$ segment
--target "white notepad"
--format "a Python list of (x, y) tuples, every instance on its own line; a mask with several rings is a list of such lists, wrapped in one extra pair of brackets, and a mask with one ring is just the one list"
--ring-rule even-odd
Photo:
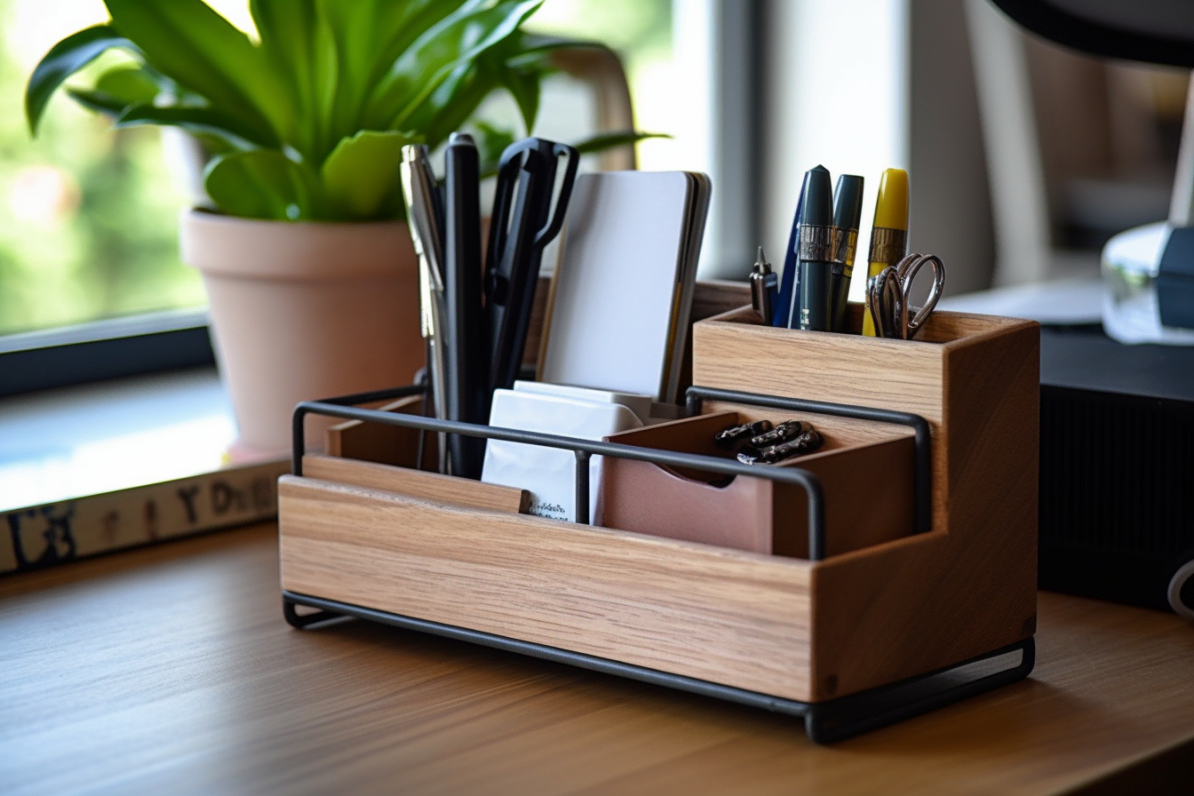
[[(522, 390), (494, 390), (490, 423), (491, 427), (510, 428), (589, 440), (599, 440), (610, 435), (643, 426), (642, 420), (626, 406), (610, 401), (607, 395), (597, 396), (597, 400), (546, 394)], [(490, 439), (487, 443), (481, 481), (526, 489), (532, 498), (528, 513), (549, 518), (576, 521), (575, 469), (578, 460), (572, 450)], [(589, 513), (591, 523), (599, 526), (601, 519), (603, 456), (595, 455), (590, 458)]]
[(661, 401), (674, 401), (691, 293), (708, 204), (708, 179), (691, 173), (623, 171), (581, 175), (576, 181), (563, 236), (561, 260), (555, 272), (539, 380), (623, 392), (649, 394)]

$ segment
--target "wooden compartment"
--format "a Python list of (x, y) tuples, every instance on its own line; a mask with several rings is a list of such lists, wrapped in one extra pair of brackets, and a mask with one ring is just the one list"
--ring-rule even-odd
[(826, 698), (944, 667), (1031, 636), (1035, 631), (1039, 421), (1039, 327), (1034, 321), (936, 311), (915, 341), (887, 340), (851, 335), (761, 327), (748, 307), (720, 315), (694, 325), (694, 383), (708, 387), (740, 390), (745, 384), (758, 393), (900, 410), (924, 416), (932, 429), (932, 531), (818, 562), (814, 567), (810, 623), (815, 629), (812, 692)]
[[(821, 449), (776, 466), (805, 468), (818, 477), (825, 494), (828, 555), (836, 555), (910, 535), (914, 526), (914, 459), (913, 430), (904, 427), (835, 418), (812, 414), (738, 406), (735, 411), (721, 411), (611, 435), (608, 441), (655, 449), (677, 451), (732, 459), (732, 454), (717, 447), (712, 436), (724, 427), (765, 418), (775, 423), (796, 419), (811, 422), (824, 437)], [(729, 480), (707, 472), (680, 470), (643, 461), (607, 457), (604, 462), (603, 506), (604, 526), (760, 553), (804, 558), (808, 556), (807, 494), (797, 486), (742, 476)], [(866, 490), (866, 501), (854, 499), (859, 488)]]
[[(1035, 322), (935, 312), (920, 341), (901, 341), (760, 327), (745, 308), (694, 325), (693, 382), (702, 386), (905, 411), (922, 415), (932, 427), (932, 531), (835, 547), (855, 531), (865, 537), (871, 528), (842, 529), (843, 524), (869, 525), (866, 496), (856, 496), (844, 510), (858, 512), (856, 521), (836, 520), (829, 527), (829, 557), (815, 561), (547, 519), (469, 502), (390, 481), (287, 476), (281, 478), (279, 516), (282, 587), (290, 597), (319, 599), (411, 620), (567, 652), (736, 689), (747, 695), (816, 704), (959, 663), (1032, 636), (1035, 626), (1038, 334)], [(822, 418), (813, 423), (844, 429), (860, 447), (908, 444), (907, 432), (860, 421)], [(752, 411), (706, 401), (703, 412)]]

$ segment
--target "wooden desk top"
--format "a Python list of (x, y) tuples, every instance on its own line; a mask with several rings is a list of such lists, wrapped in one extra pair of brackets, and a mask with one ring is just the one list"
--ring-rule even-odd
[(1138, 792), (1192, 792), (1174, 781), (1175, 771), (1194, 772), (1194, 627), (1176, 616), (1051, 594), (1041, 594), (1037, 668), (1030, 680), (831, 747), (814, 747), (796, 720), (505, 653), (353, 620), (311, 631), (293, 631), (282, 621), (274, 527), (261, 525), (0, 580), (0, 781), (6, 794), (85, 793), (636, 793), (999, 793), (1119, 792), (1129, 781)]

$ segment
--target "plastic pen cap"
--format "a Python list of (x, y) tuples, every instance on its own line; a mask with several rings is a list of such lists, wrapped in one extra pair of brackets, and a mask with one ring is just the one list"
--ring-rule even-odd
[(833, 202), (830, 172), (822, 166), (818, 166), (806, 172), (802, 192), (804, 199), (802, 210), (801, 224), (805, 226), (828, 226), (832, 225), (833, 209)]
[(834, 193), (834, 204), (833, 225), (839, 234), (836, 243), (835, 260), (849, 265), (853, 264), (857, 239), (857, 234), (861, 221), (864, 178), (857, 175), (840, 175)]
[(822, 166), (818, 166), (806, 172), (803, 189), (804, 196), (800, 226), (799, 259), (803, 261), (829, 262), (832, 258), (832, 235), (833, 201), (831, 178), (829, 172)]
[(873, 226), (901, 230), (908, 230), (909, 198), (908, 174), (904, 169), (889, 168), (884, 171), (881, 177), (877, 199)]

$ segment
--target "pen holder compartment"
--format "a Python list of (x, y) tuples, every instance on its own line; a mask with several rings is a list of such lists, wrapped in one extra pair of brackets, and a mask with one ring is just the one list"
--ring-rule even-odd
[[(818, 563), (813, 614), (818, 652), (835, 662), (819, 672), (824, 685), (841, 689), (875, 685), (882, 671), (900, 676), (931, 670), (1033, 635), (1035, 626), (1039, 424), (1039, 329), (1035, 321), (935, 311), (916, 340), (898, 340), (763, 327), (747, 306), (694, 324), (694, 382), (714, 390), (735, 390), (915, 413), (928, 421), (932, 445), (929, 531)], [(718, 401), (705, 401), (705, 411), (722, 408)]]
[[(818, 477), (825, 499), (826, 554), (832, 556), (910, 535), (914, 529), (914, 432), (910, 428), (815, 414), (737, 405), (734, 410), (715, 412), (616, 434), (606, 440), (623, 444), (733, 459), (733, 453), (715, 445), (713, 435), (724, 427), (765, 419), (775, 423), (796, 419), (811, 422), (824, 439), (821, 449), (774, 466), (803, 468)], [(808, 558), (808, 499), (801, 489), (763, 479), (738, 476), (728, 480), (709, 473), (627, 459), (606, 459), (603, 489), (604, 523), (607, 527), (773, 555)], [(868, 484), (867, 501), (852, 500), (857, 484)]]

